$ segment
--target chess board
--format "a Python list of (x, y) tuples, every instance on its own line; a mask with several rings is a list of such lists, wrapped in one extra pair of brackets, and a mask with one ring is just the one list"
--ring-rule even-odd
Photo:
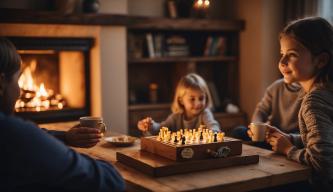
[(141, 150), (152, 153), (171, 160), (176, 161), (187, 161), (208, 159), (212, 159), (215, 151), (216, 152), (222, 149), (222, 150), (227, 149), (229, 150), (224, 157), (228, 157), (232, 156), (241, 155), (242, 151), (242, 142), (237, 139), (226, 137), (223, 138), (223, 141), (212, 142), (208, 143), (203, 142), (195, 143), (190, 143), (182, 144), (170, 142), (165, 142), (160, 140), (155, 136), (148, 137), (141, 137)]
[(211, 158), (202, 160), (184, 161), (179, 162), (165, 158), (159, 155), (154, 154), (149, 152), (143, 151), (137, 150), (139, 151), (127, 151), (117, 152), (116, 155), (117, 161), (125, 165), (135, 169), (145, 174), (155, 177), (160, 177), (199, 171), (209, 170), (232, 166), (246, 165), (250, 164), (254, 164), (259, 162), (259, 155), (255, 154), (250, 151), (245, 151), (240, 155), (232, 156), (224, 158)]

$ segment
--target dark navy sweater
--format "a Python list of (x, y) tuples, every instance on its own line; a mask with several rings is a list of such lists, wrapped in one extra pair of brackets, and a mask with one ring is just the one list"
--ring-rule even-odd
[(123, 179), (112, 165), (103, 161), (93, 159), (85, 155), (80, 154), (71, 149), (55, 138), (32, 123), (24, 121), (16, 117), (11, 116), (7, 116), (0, 112), (0, 133), (1, 131), (0, 144), (1, 153), (0, 162), (0, 174), (1, 178), (0, 191), (124, 191), (125, 187)]

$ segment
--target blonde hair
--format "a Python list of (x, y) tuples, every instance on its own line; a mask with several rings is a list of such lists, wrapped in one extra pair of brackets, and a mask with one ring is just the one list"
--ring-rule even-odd
[(197, 74), (193, 73), (190, 73), (183, 77), (179, 81), (175, 92), (174, 99), (172, 104), (171, 109), (173, 113), (180, 113), (184, 112), (184, 107), (180, 102), (180, 101), (185, 94), (187, 89), (199, 90), (203, 92), (205, 94), (206, 100), (206, 104), (205, 108), (212, 108), (213, 104), (212, 103), (212, 99), (211, 94), (207, 85), (207, 84), (203, 78)]

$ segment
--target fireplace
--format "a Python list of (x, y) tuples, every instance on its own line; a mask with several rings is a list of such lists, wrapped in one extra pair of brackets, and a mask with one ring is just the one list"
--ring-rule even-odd
[(68, 38), (22, 37), (8, 37), (15, 45), (22, 59), (22, 73), (19, 80), (19, 84), (21, 89), (21, 95), (15, 106), (15, 114), (24, 118), (40, 123), (44, 123), (76, 120), (82, 116), (90, 115), (91, 111), (90, 106), (91, 102), (90, 87), (90, 51), (94, 42), (94, 38)]

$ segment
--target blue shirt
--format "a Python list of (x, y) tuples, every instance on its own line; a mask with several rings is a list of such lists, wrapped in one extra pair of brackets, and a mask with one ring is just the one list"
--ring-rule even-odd
[(24, 121), (18, 118), (11, 116), (7, 116), (0, 112), (0, 132), (1, 130), (0, 145), (1, 149), (0, 172), (1, 180), (0, 191), (125, 191), (125, 186), (124, 181), (115, 168), (109, 163), (102, 161), (93, 159), (85, 155), (79, 154), (32, 123)]

